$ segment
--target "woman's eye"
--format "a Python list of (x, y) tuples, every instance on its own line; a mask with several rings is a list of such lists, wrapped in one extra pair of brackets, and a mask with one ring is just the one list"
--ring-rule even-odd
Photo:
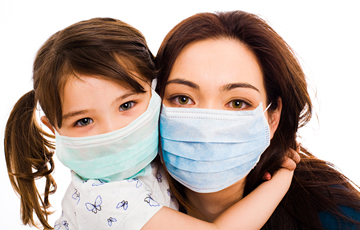
[(231, 108), (238, 109), (242, 109), (247, 106), (247, 103), (243, 102), (245, 101), (239, 100), (234, 100), (230, 102), (229, 101), (229, 105)]
[(182, 105), (194, 104), (193, 103), (193, 102), (189, 97), (185, 96), (177, 96), (172, 99), (176, 102), (175, 103)]
[(122, 103), (124, 104), (120, 105), (119, 110), (121, 111), (125, 111), (133, 107), (135, 103), (130, 101), (131, 102)]
[(78, 120), (75, 124), (75, 126), (81, 126), (79, 127), (84, 126), (85, 126), (90, 124), (94, 122), (93, 121), (91, 118), (85, 118)]
[(179, 104), (183, 105), (188, 104), (189, 100), (189, 98), (188, 97), (180, 96), (182, 97), (178, 97), (178, 100)]

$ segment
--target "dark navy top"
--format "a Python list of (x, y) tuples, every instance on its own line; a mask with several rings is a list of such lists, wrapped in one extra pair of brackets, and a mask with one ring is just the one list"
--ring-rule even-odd
[[(322, 227), (326, 230), (360, 230), (360, 225), (356, 226), (356, 225), (352, 223), (342, 219), (338, 219), (337, 217), (330, 213), (325, 211), (319, 213), (319, 217), (322, 224)], [(339, 206), (343, 214), (353, 220), (360, 222), (360, 212), (355, 211), (351, 208), (343, 206)], [(179, 211), (184, 213), (187, 214), (187, 213), (186, 209), (182, 208), (181, 207)]]
[[(332, 214), (324, 211), (319, 213), (319, 217), (322, 224), (322, 227), (327, 230), (337, 230), (341, 229), (352, 230), (359, 230), (360, 226), (352, 223), (343, 219), (339, 219)], [(360, 222), (360, 212), (356, 211), (351, 208), (343, 206), (339, 207), (343, 214), (353, 220)]]

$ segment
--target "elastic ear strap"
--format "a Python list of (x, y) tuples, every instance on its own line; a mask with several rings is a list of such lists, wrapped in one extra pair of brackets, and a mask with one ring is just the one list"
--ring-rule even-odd
[(55, 127), (52, 128), (54, 128), (55, 136), (61, 136), (57, 131)]
[(272, 104), (272, 102), (271, 102), (264, 111), (264, 114), (268, 109), (268, 107), (269, 109)]
[(157, 78), (156, 78), (152, 80), (151, 87), (154, 91), (155, 90), (157, 85)]

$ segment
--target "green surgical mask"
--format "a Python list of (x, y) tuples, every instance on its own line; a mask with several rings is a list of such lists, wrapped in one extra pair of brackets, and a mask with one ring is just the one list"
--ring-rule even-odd
[(84, 137), (69, 137), (59, 135), (56, 131), (56, 154), (61, 162), (67, 167), (75, 172), (84, 179), (99, 179), (107, 182), (127, 179), (142, 175), (146, 166), (155, 158), (158, 152), (158, 120), (161, 103), (161, 99), (152, 89), (152, 96), (146, 111), (127, 126), (115, 131), (99, 135)]

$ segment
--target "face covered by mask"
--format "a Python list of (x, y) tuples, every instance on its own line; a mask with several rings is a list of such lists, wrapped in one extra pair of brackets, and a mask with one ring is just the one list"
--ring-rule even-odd
[(152, 94), (147, 110), (137, 118), (125, 127), (115, 131), (99, 135), (84, 137), (71, 137), (61, 136), (56, 131), (56, 154), (61, 162), (84, 179), (100, 179), (107, 182), (117, 180), (121, 180), (131, 178), (137, 176), (141, 176), (144, 172), (144, 168), (156, 157), (158, 150), (158, 121), (161, 103), (161, 99), (153, 89)]
[(246, 176), (256, 165), (259, 160), (261, 155), (270, 144), (270, 135), (269, 126), (263, 111), (261, 102), (257, 109), (250, 111), (236, 111), (218, 110), (194, 108), (172, 108), (163, 106), (160, 118), (160, 130), (162, 153), (167, 169), (173, 178), (188, 188), (196, 192), (203, 193), (217, 192), (233, 184)]

